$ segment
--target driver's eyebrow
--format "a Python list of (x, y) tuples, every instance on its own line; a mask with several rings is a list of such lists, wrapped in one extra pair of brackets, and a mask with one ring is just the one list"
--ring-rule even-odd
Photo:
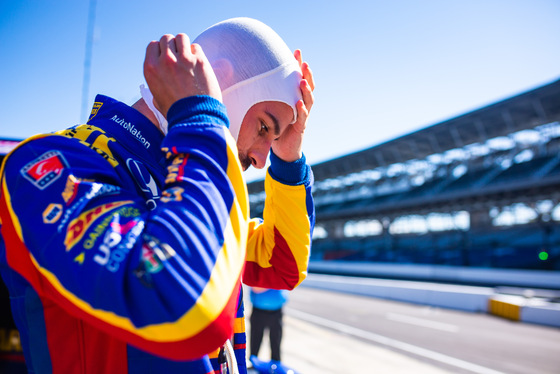
[(278, 119), (271, 113), (267, 111), (264, 112), (269, 116), (273, 123), (274, 127), (274, 135), (279, 136), (280, 134), (280, 127)]

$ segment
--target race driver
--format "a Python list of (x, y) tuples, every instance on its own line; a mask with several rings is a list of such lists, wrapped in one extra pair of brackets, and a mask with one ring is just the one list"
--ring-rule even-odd
[[(148, 87), (142, 88), (142, 98), (131, 107), (105, 96), (97, 95), (88, 123), (50, 134), (35, 136), (23, 142), (3, 162), (0, 201), (1, 234), (0, 261), (2, 276), (10, 292), (11, 302), (29, 373), (217, 373), (224, 364), (220, 351), (231, 342), (239, 372), (245, 373), (245, 341), (241, 281), (251, 286), (292, 290), (305, 278), (314, 220), (311, 171), (301, 151), (304, 130), (313, 99), (313, 79), (309, 66), (301, 61), (301, 53), (292, 54), (274, 30), (255, 20), (244, 18), (224, 21), (203, 32), (192, 45), (186, 34), (166, 35), (148, 45), (143, 69)], [(267, 198), (262, 219), (250, 219), (247, 189), (241, 172), (251, 166), (263, 168), (270, 149), (270, 163), (265, 182)]]

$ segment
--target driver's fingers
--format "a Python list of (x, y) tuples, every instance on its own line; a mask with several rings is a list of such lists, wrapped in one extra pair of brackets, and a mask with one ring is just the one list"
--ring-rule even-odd
[(151, 41), (148, 45), (146, 49), (145, 64), (153, 65), (160, 55), (160, 45), (158, 41)]
[(301, 68), (302, 62), (302, 54), (300, 49), (296, 49), (294, 52), (294, 56), (298, 62)]
[(311, 89), (313, 92), (315, 88), (315, 84), (313, 74), (307, 62), (303, 62), (301, 66), (303, 78), (307, 81)]
[(185, 34), (183, 33), (179, 33), (175, 38), (175, 43), (176, 49), (178, 54), (187, 55), (191, 54), (192, 52), (190, 46), (190, 41), (189, 37)]
[(305, 102), (304, 104), (303, 100), (299, 100), (296, 104), (297, 116), (297, 121), (293, 124), (293, 128), (296, 132), (300, 133), (304, 133), (307, 124), (307, 120), (309, 116), (309, 111), (306, 107)]
[(174, 36), (170, 34), (164, 34), (160, 39), (159, 45), (160, 47), (161, 55), (165, 55), (168, 51), (172, 53), (170, 54), (176, 55), (177, 53), (177, 49)]
[(314, 96), (312, 91), (313, 91), (311, 86), (307, 80), (303, 79), (300, 84), (300, 87), (302, 95), (303, 103), (305, 104), (305, 108), (309, 111), (313, 105), (314, 103)]

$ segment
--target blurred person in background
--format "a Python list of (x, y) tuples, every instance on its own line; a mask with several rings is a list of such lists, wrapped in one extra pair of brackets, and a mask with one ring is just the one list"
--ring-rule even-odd
[(250, 291), (250, 297), (252, 308), (250, 319), (250, 355), (252, 361), (258, 359), (258, 355), (265, 331), (267, 331), (270, 343), (271, 357), (271, 361), (281, 363), (281, 344), (283, 333), (283, 307), (288, 299), (288, 291), (284, 290), (275, 290), (256, 287), (252, 287)]

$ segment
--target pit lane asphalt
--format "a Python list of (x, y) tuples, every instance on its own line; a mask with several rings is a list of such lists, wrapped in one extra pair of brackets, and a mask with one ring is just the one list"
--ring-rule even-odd
[[(536, 373), (557, 373), (560, 366), (560, 329), (511, 321), (487, 314), (457, 311), (329, 291), (306, 288), (304, 284), (290, 294), (290, 300), (285, 309), (285, 333), (282, 347), (284, 363), (304, 374), (327, 373), (423, 373), (430, 374), (453, 373), (482, 373), (486, 374), (509, 373), (517, 374)], [(263, 342), (260, 357), (267, 357), (267, 343)], [(247, 315), (250, 315), (250, 303), (247, 303)]]

